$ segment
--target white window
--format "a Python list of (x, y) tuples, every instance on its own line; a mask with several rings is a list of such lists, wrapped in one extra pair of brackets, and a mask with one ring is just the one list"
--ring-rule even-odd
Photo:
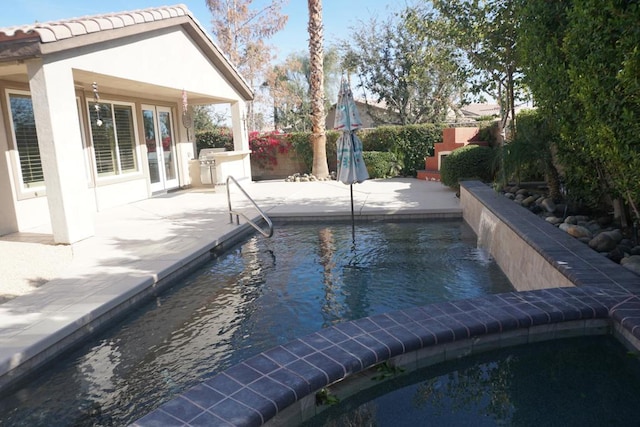
[(40, 188), (44, 187), (44, 178), (37, 135), (32, 101), (29, 93), (8, 93), (12, 128), (15, 146), (18, 152), (20, 168), (20, 181), (22, 189), (27, 189)]
[(91, 133), (97, 173), (99, 177), (122, 175), (139, 171), (135, 135), (133, 109), (131, 105), (106, 102), (89, 102), (89, 112)]

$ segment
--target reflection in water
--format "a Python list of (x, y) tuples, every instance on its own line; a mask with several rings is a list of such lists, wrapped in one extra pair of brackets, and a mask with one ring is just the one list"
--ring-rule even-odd
[(0, 399), (0, 425), (23, 426), (49, 426), (54, 419), (57, 426), (127, 425), (182, 391), (255, 354), (338, 322), (433, 302), (512, 290), (511, 286), (495, 264), (474, 260), (475, 243), (460, 240), (466, 227), (459, 222), (415, 223), (358, 225), (354, 252), (352, 230), (343, 224), (277, 227), (273, 239), (253, 238), (209, 263), (181, 284), (161, 295), (82, 347), (65, 355), (30, 379), (25, 386)]
[(329, 409), (307, 423), (306, 427), (319, 426), (351, 425), (347, 421), (359, 417), (363, 410), (374, 416), (366, 425), (372, 426), (419, 425), (448, 426), (457, 425), (490, 426), (594, 426), (611, 425), (622, 426), (637, 425), (637, 405), (640, 394), (640, 363), (637, 357), (630, 357), (621, 343), (610, 336), (602, 337), (585, 337), (538, 343), (501, 350), (437, 365), (399, 377), (354, 396)]

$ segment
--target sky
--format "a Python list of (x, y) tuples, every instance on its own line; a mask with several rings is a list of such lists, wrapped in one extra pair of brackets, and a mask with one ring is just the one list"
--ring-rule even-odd
[[(97, 14), (135, 10), (181, 3), (186, 5), (201, 25), (211, 33), (211, 15), (204, 0), (112, 0), (104, 2), (81, 0), (0, 0), (0, 4), (11, 1), (10, 7), (3, 5), (0, 15), (0, 28), (39, 22), (45, 22)], [(323, 0), (323, 14), (325, 46), (348, 37), (350, 27), (358, 26), (359, 20), (367, 21), (372, 17), (383, 18), (404, 5), (405, 0)], [(307, 2), (303, 0), (289, 0), (283, 11), (289, 18), (286, 27), (272, 38), (269, 43), (277, 47), (277, 61), (283, 60), (290, 53), (308, 51), (308, 38), (307, 27), (308, 17)], [(268, 3), (268, 0), (254, 0), (255, 9)]]

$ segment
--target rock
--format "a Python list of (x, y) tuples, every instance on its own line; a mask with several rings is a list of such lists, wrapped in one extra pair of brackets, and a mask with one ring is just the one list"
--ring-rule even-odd
[(618, 249), (627, 256), (631, 254), (631, 251), (633, 247), (632, 245), (622, 244), (624, 243), (619, 243), (617, 246)]
[(551, 198), (543, 198), (540, 203), (540, 204), (546, 211), (551, 213), (556, 211), (556, 205)]
[(515, 198), (515, 194), (510, 192), (506, 192), (508, 193), (504, 193), (504, 196), (509, 199), (512, 200)]
[(616, 247), (616, 248), (609, 252), (606, 256), (611, 260), (619, 264), (624, 257), (624, 253), (621, 251)]
[(591, 239), (588, 244), (590, 248), (599, 252), (609, 252), (616, 248), (617, 244), (616, 239), (611, 236), (611, 232), (601, 232)]
[(562, 223), (563, 221), (562, 219), (554, 216), (550, 216), (545, 219), (545, 220), (550, 223), (554, 225), (556, 225)]
[(543, 208), (540, 206), (536, 204), (535, 204), (529, 208), (531, 212), (537, 215), (538, 215), (543, 212)]
[(572, 236), (578, 238), (591, 238), (591, 234), (589, 230), (582, 226), (570, 224), (565, 221), (564, 223), (560, 224), (559, 228), (567, 233)]
[(593, 220), (586, 223), (585, 227), (590, 230), (593, 235), (594, 235), (601, 231), (601, 228), (597, 221)]
[(529, 195), (529, 191), (528, 190), (523, 188), (524, 189), (520, 189), (516, 190), (516, 195), (520, 195), (525, 196), (525, 197)]
[(613, 229), (609, 231), (610, 235), (616, 239), (616, 243), (620, 243), (624, 237), (620, 229)]
[(567, 216), (564, 221), (567, 224), (571, 224), (576, 225), (578, 221), (576, 217), (574, 216)]
[(639, 275), (640, 275), (640, 255), (634, 255), (627, 257), (623, 258), (620, 262), (621, 265)]
[(610, 225), (613, 221), (613, 217), (608, 215), (604, 216), (601, 216), (596, 219), (597, 222), (603, 227)]
[(630, 253), (632, 256), (635, 255), (640, 255), (640, 245), (638, 245), (633, 247)]
[(634, 244), (632, 240), (627, 238), (623, 238), (619, 241), (619, 245), (623, 245), (629, 247), (629, 249), (633, 248), (634, 246)]
[(534, 202), (535, 204), (536, 196), (529, 196), (522, 200), (522, 205), (526, 207), (530, 207)]

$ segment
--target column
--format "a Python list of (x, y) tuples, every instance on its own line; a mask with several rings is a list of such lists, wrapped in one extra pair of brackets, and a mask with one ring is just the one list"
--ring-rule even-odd
[(43, 170), (54, 241), (57, 243), (70, 244), (94, 235), (93, 209), (90, 204), (89, 190), (85, 170), (84, 158), (72, 70), (68, 65), (57, 63), (46, 64), (39, 60), (28, 62), (27, 68)]

